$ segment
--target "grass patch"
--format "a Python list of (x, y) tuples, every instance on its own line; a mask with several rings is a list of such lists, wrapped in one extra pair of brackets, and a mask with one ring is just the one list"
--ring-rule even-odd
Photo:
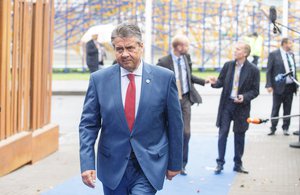
[[(59, 72), (53, 72), (52, 77), (53, 80), (89, 80), (90, 74), (89, 72), (71, 72), (67, 73)], [(210, 76), (214, 76), (218, 77), (219, 73), (220, 72), (209, 70), (210, 71), (201, 72), (197, 70), (193, 70), (193, 75), (204, 79), (208, 78)], [(266, 72), (264, 71), (260, 71), (260, 78), (261, 82), (266, 82)], [(299, 79), (300, 77), (300, 71), (297, 71), (297, 75)]]
[(78, 73), (80, 72), (76, 73), (71, 72), (69, 73), (53, 73), (52, 75), (52, 79), (55, 80), (89, 80), (90, 74), (89, 72), (83, 73)]

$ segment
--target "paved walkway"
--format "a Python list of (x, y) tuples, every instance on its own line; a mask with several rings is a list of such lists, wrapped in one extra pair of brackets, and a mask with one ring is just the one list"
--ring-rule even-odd
[[(56, 186), (75, 176), (79, 176), (78, 131), (78, 125), (84, 97), (79, 94), (84, 94), (89, 81), (53, 81), (52, 116), (52, 122), (60, 125), (60, 144), (59, 151), (32, 165), (26, 165), (19, 169), (7, 175), (0, 178), (0, 194), (13, 194), (32, 195), (51, 190)], [(251, 125), (246, 137), (246, 145), (244, 159), (244, 167), (250, 172), (248, 175), (240, 174), (236, 174), (232, 183), (228, 184), (230, 187), (228, 195), (293, 195), (300, 194), (300, 149), (290, 148), (289, 143), (298, 142), (298, 136), (284, 136), (280, 128), (275, 136), (267, 136), (269, 124), (263, 124), (259, 125)], [(217, 142), (217, 129), (215, 126), (216, 114), (219, 101), (220, 90), (212, 89), (208, 86), (202, 87), (197, 87), (198, 91), (203, 95), (203, 104), (192, 107), (192, 139), (195, 139), (199, 136), (210, 136), (215, 137), (215, 145)], [(261, 95), (253, 101), (252, 106), (251, 115), (264, 118), (268, 117), (271, 110), (272, 96), (265, 91), (262, 83), (261, 88)], [(212, 164), (206, 165), (210, 167), (215, 167), (214, 161), (217, 151), (204, 144), (202, 147), (206, 148), (208, 156), (204, 156), (201, 158), (211, 158)], [(299, 114), (299, 97), (295, 97), (292, 110), (292, 114)], [(298, 130), (299, 126), (299, 118), (293, 118), (290, 127), (291, 131)], [(228, 166), (232, 160), (227, 154), (225, 169), (226, 172), (231, 172), (232, 167)], [(197, 162), (190, 162), (190, 166), (197, 164)], [(231, 146), (227, 150), (234, 150)], [(194, 193), (201, 194), (201, 191)], [(217, 181), (214, 185), (218, 186)], [(195, 155), (194, 152), (189, 155)]]

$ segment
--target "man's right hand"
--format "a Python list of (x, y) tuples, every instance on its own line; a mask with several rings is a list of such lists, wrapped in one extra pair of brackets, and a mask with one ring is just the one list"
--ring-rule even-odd
[(89, 187), (93, 188), (95, 187), (96, 177), (96, 171), (94, 170), (88, 170), (84, 171), (81, 175), (83, 183)]
[(175, 171), (167, 170), (166, 177), (168, 180), (172, 180), (173, 176), (174, 177), (182, 171)]
[(268, 93), (272, 93), (273, 92), (273, 88), (272, 87), (268, 87), (267, 89)]
[(217, 77), (213, 76), (210, 76), (208, 77), (209, 83), (214, 84), (217, 82)]

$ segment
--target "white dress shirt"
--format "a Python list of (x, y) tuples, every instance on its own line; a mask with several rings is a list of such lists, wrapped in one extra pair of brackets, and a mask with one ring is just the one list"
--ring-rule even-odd
[(241, 70), (243, 66), (243, 64), (239, 65), (236, 64), (235, 66), (234, 79), (233, 77), (232, 88), (230, 98), (233, 99), (234, 99), (238, 96), (236, 95), (240, 95), (238, 93), (238, 89), (239, 85), (240, 77)]
[(183, 83), (182, 90), (183, 94), (188, 93), (189, 91), (188, 81), (187, 74), (187, 69), (184, 58), (182, 55), (178, 57), (172, 53), (171, 54), (173, 62), (175, 75), (177, 80), (179, 80), (178, 64), (178, 60), (180, 57), (180, 65), (182, 72), (182, 77)]
[[(133, 72), (132, 72), (135, 76), (134, 79), (135, 77), (136, 94), (135, 111), (135, 117), (137, 114), (137, 112), (140, 99), (141, 91), (142, 75), (143, 67), (143, 63), (141, 60), (141, 62), (137, 69)], [(127, 76), (127, 75), (131, 73), (131, 72), (130, 72), (125, 69), (121, 67), (120, 66), (121, 74), (121, 87), (122, 101), (124, 109), (125, 109), (125, 102), (127, 89), (130, 82), (130, 81)]]
[[(291, 55), (292, 54), (290, 54), (281, 48), (280, 49), (281, 55), (284, 65), (286, 73), (290, 72), (290, 69), (288, 63), (286, 54), (288, 54), (290, 63), (291, 63), (291, 67), (293, 72), (293, 74), (295, 74), (294, 65), (294, 61)], [(286, 83), (288, 84), (293, 83), (292, 79), (288, 76), (286, 78)]]

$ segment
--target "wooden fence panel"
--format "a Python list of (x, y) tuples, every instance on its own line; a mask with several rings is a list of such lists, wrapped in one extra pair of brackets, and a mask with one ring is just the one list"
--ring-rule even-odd
[(22, 64), (24, 65), (24, 88), (23, 97), (24, 105), (23, 110), (24, 116), (23, 114), (24, 121), (22, 125), (23, 125), (21, 130), (26, 130), (30, 129), (30, 121), (29, 123), (30, 117), (30, 89), (31, 91), (30, 86), (31, 82), (30, 81), (31, 77), (30, 73), (31, 67), (31, 47), (32, 39), (31, 35), (32, 27), (32, 11), (33, 13), (32, 7), (32, 3), (30, 2), (25, 2), (25, 7), (26, 13), (24, 19), (25, 17), (25, 22), (23, 22), (27, 25), (24, 32), (24, 40), (23, 51), (24, 55)]
[[(58, 149), (58, 126), (50, 123), (51, 110), (52, 80), (52, 68), (54, 17), (54, 0), (0, 0), (0, 88), (0, 156), (6, 156), (0, 164), (0, 176), (9, 172), (29, 162), (34, 162), (50, 154)], [(16, 154), (14, 155), (4, 155), (6, 154)], [(29, 147), (21, 147), (25, 145)]]
[(13, 23), (13, 30), (12, 51), (13, 54), (12, 59), (12, 78), (16, 78), (11, 80), (11, 89), (12, 101), (11, 108), (12, 106), (11, 118), (10, 123), (14, 134), (18, 132), (17, 129), (17, 123), (13, 122), (18, 120), (18, 114), (17, 110), (18, 100), (17, 96), (18, 90), (18, 84), (17, 80), (18, 76), (18, 66), (20, 63), (20, 52), (18, 51), (19, 47), (19, 32), (20, 30), (19, 25), (20, 9), (20, 5), (18, 1), (17, 0), (14, 4), (14, 9), (13, 7), (14, 12)]
[(9, 121), (10, 111), (10, 107), (9, 88), (10, 84), (9, 80), (11, 79), (10, 68), (10, 42), (11, 26), (10, 21), (11, 6), (10, 1), (0, 1), (0, 10), (1, 8), (0, 15), (0, 61), (1, 65), (0, 72), (0, 84), (1, 88), (0, 95), (0, 132), (0, 140), (7, 138), (11, 134), (11, 130)]

